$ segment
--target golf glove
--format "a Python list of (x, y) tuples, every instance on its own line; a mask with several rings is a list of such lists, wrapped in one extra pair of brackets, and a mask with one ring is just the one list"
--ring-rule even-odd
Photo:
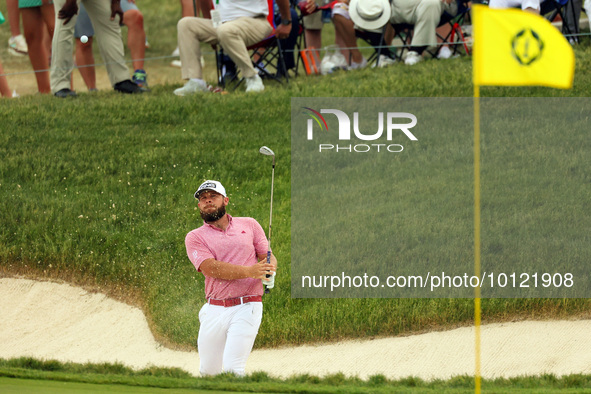
[(269, 289), (272, 289), (274, 286), (274, 284), (276, 272), (273, 272), (271, 277), (264, 279), (262, 279), (262, 283)]

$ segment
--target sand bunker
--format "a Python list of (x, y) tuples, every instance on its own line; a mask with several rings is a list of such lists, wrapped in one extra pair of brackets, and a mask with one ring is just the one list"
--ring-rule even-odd
[[(18, 279), (1, 278), (0, 285), (0, 358), (31, 357), (81, 363), (117, 362), (138, 369), (150, 366), (177, 367), (198, 376), (199, 358), (197, 352), (175, 351), (164, 347), (156, 342), (141, 310), (98, 294), (65, 284)], [(341, 372), (348, 376), (356, 376), (365, 379), (378, 373), (393, 379), (416, 376), (427, 380), (474, 373), (474, 328), (466, 327), (443, 332), (435, 332), (411, 336), (359, 341), (345, 341), (335, 344), (276, 349), (257, 350), (252, 353), (247, 366), (247, 372), (264, 371), (273, 376), (286, 377), (296, 374), (324, 375)], [(486, 325), (481, 328), (482, 348), (482, 376), (488, 378), (552, 373), (558, 376), (575, 373), (591, 374), (591, 320), (573, 321), (532, 321)]]

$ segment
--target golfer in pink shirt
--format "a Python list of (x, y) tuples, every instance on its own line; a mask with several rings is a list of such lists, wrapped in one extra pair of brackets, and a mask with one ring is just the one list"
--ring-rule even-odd
[(277, 262), (275, 256), (271, 254), (271, 264), (267, 264), (267, 252), (268, 244), (264, 231), (258, 222), (251, 218), (230, 216), (225, 209), (229, 201), (225, 189), (220, 182), (209, 180), (201, 184), (195, 194), (204, 224), (187, 234), (185, 241), (188, 256), (195, 268), (205, 276), (205, 291), (207, 302), (201, 309), (199, 313), (200, 326), (198, 340), (198, 347), (201, 375), (212, 375), (227, 372), (244, 375), (247, 359), (252, 349), (262, 318), (262, 308), (263, 283), (270, 284), (274, 281), (274, 275), (267, 279), (266, 275), (276, 272)]

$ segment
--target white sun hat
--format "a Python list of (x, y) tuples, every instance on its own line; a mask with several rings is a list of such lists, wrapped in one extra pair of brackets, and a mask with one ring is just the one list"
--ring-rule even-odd
[(391, 13), (391, 8), (389, 0), (351, 0), (349, 7), (350, 16), (354, 23), (359, 27), (366, 30), (373, 30), (381, 28), (389, 21)]

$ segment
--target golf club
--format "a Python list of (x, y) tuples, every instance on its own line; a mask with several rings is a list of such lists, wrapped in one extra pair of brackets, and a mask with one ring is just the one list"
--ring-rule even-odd
[[(271, 231), (272, 225), (273, 199), (274, 179), (275, 159), (275, 155), (273, 151), (269, 148), (265, 146), (263, 146), (259, 149), (259, 153), (264, 155), (273, 157), (272, 166), (272, 176), (271, 189), (270, 212), (268, 239), (267, 264), (270, 264), (271, 252)], [(270, 293), (270, 289), (274, 286), (269, 287), (265, 286), (265, 293), (268, 294)], [(267, 275), (267, 278), (271, 276), (272, 275)]]

